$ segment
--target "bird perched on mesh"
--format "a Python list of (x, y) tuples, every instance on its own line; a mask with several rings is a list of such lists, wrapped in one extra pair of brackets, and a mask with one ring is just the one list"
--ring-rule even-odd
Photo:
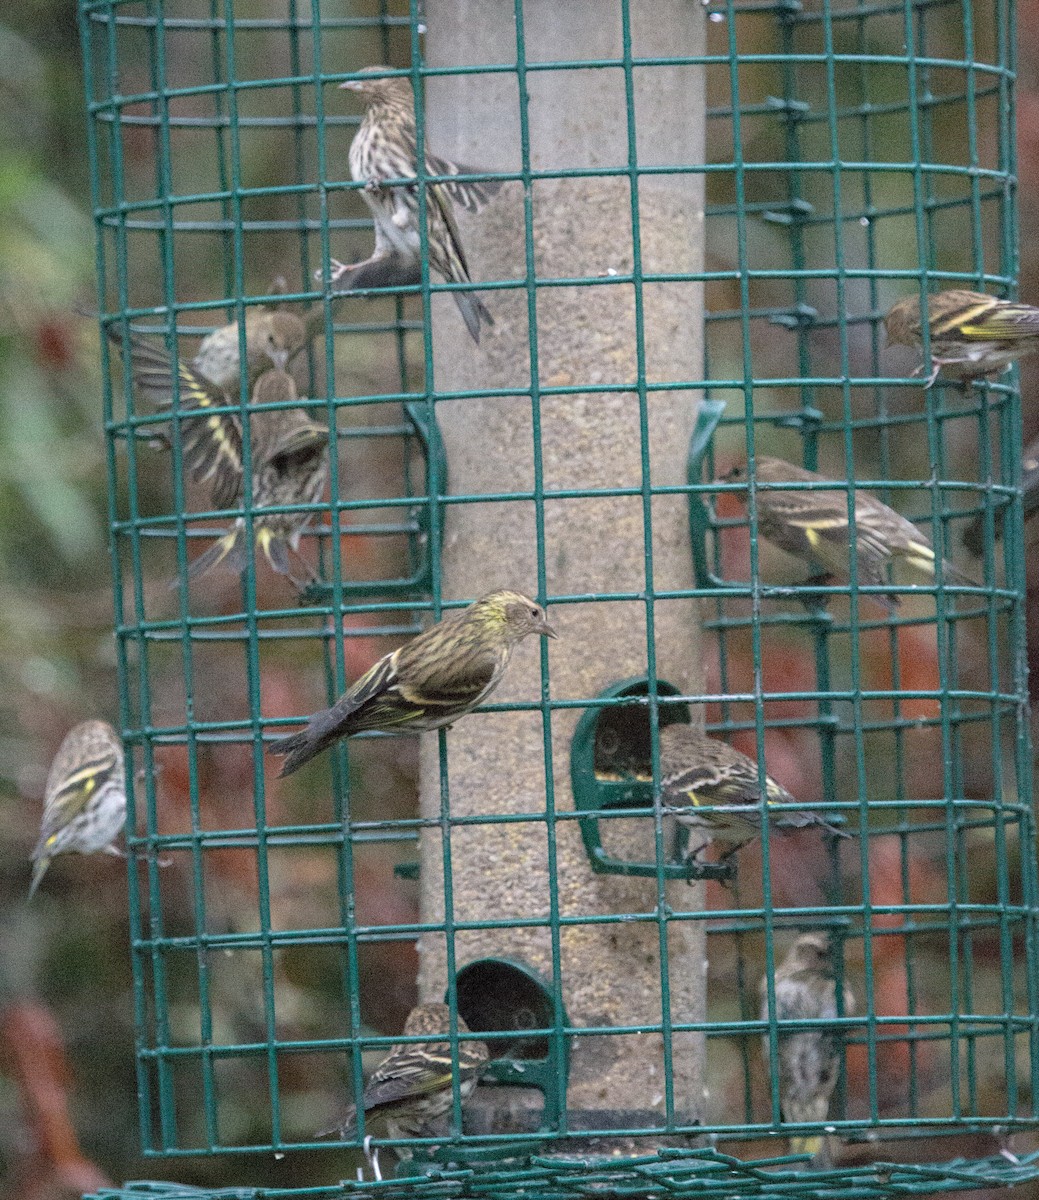
[[(362, 1099), (366, 1132), (375, 1124), (383, 1124), (392, 1139), (428, 1136), (437, 1132), (431, 1125), (452, 1112), (456, 1079), (461, 1104), (471, 1095), (489, 1058), (487, 1045), (482, 1041), (457, 1041), (457, 1075), (449, 1040), (395, 1044), (366, 1083)], [(446, 1004), (434, 1003), (415, 1007), (408, 1016), (403, 1032), (408, 1037), (445, 1038), (450, 1032), (450, 1010)], [(336, 1125), (317, 1136), (335, 1133), (348, 1139), (357, 1127), (357, 1108), (351, 1107)], [(464, 1020), (457, 1016), (458, 1033), (467, 1034), (469, 1030)], [(410, 1152), (401, 1147), (401, 1157), (410, 1157)]]
[[(823, 569), (825, 575), (846, 581), (849, 577), (852, 545), (848, 513), (848, 497), (845, 485), (777, 458), (757, 457), (754, 475), (758, 485), (785, 484), (824, 484), (836, 490), (797, 487), (786, 491), (758, 487), (756, 494), (757, 527), (760, 535), (781, 549)], [(853, 536), (859, 586), (874, 587), (888, 585), (887, 567), (903, 563), (934, 580), (938, 564), (930, 539), (910, 521), (864, 490), (854, 490), (855, 531)], [(941, 576), (946, 583), (965, 586), (978, 586), (976, 581), (946, 561), (941, 564)], [(738, 465), (721, 478), (725, 482), (745, 482), (749, 477), (746, 463)], [(892, 611), (900, 602), (897, 594), (873, 593), (870, 598)]]
[[(762, 792), (757, 763), (742, 752), (690, 725), (676, 722), (660, 729), (660, 765), (662, 797), (667, 805), (684, 810), (675, 814), (677, 820), (703, 836), (705, 840), (691, 852), (694, 859), (713, 841), (726, 845), (722, 862), (760, 834)], [(816, 827), (831, 836), (849, 837), (816, 813), (800, 809), (795, 798), (778, 783), (766, 775), (764, 797), (770, 827), (779, 831)], [(704, 812), (702, 805), (715, 810)]]
[(123, 828), (126, 816), (126, 796), (123, 749), (115, 730), (104, 721), (90, 720), (78, 724), (67, 734), (52, 763), (46, 785), (40, 835), (31, 857), (33, 865), (30, 897), (35, 893), (53, 858), (62, 853), (89, 854), (104, 850), (118, 855), (112, 844)]
[[(250, 416), (250, 439), (254, 544), (262, 550), (271, 567), (299, 587), (314, 578), (312, 568), (297, 554), (301, 535), (314, 516), (313, 510), (264, 514), (264, 509), (285, 505), (316, 505), (324, 494), (329, 472), (329, 427), (313, 420), (304, 410), (278, 407), (269, 412), (255, 411)], [(196, 578), (221, 563), (239, 573), (246, 568), (248, 543), (245, 517), (238, 517), (232, 528), (189, 566), (189, 577)], [(232, 435), (222, 443), (226, 448), (236, 444), (239, 452), (236, 461), (224, 454), (221, 459), (222, 493), (231, 493), (227, 506), (240, 506), (244, 497), (244, 461), (241, 455), (242, 431), (235, 416), (230, 421)], [(294, 381), (286, 372), (271, 369), (258, 376), (251, 398), (254, 406), (278, 405), (299, 400)], [(302, 581), (293, 575), (288, 555), (294, 553), (307, 575)]]
[[(1036, 439), (1023, 451), (1021, 485), (1023, 508), (1023, 518), (1027, 521), (1039, 508), (1039, 439)], [(983, 552), (985, 523), (984, 514), (980, 513), (969, 523), (963, 534), (963, 544), (973, 555), (980, 556)], [(1009, 505), (1005, 503), (993, 511), (993, 530), (995, 538), (1000, 538)]]
[[(947, 290), (929, 296), (927, 302), (929, 343), (932, 367), (927, 386), (931, 387), (942, 368), (949, 368), (952, 374), (967, 379), (998, 375), (1014, 362), (1039, 348), (1039, 308), (971, 291)], [(885, 318), (887, 344), (923, 348), (919, 294), (912, 294), (895, 303)], [(922, 364), (914, 373), (923, 374)]]
[[(418, 185), (392, 182), (417, 178), (417, 132), (411, 80), (403, 77), (381, 77), (392, 68), (375, 66), (364, 69), (363, 78), (343, 82), (340, 87), (360, 93), (366, 104), (366, 113), (348, 151), (352, 180), (365, 184), (361, 194), (372, 214), (377, 242), (372, 260), (392, 260), (399, 264), (418, 263), (421, 252)], [(458, 204), (473, 214), (480, 211), (499, 188), (497, 183), (449, 181), (425, 184), (428, 253), (430, 269), (448, 283), (470, 283), (471, 277), (452, 206)], [(492, 325), (494, 321), (483, 302), (471, 292), (459, 290), (451, 293), (475, 342), (480, 343), (481, 324)], [(428, 176), (453, 176), (478, 172), (426, 153), (424, 170)], [(343, 264), (333, 259), (331, 277), (333, 282), (364, 264)]]
[(333, 706), (312, 716), (303, 732), (270, 743), (271, 754), (288, 756), (279, 774), (286, 777), (337, 740), (364, 731), (379, 730), (396, 733), (424, 732), (448, 726), (482, 702), (499, 683), (516, 645), (530, 635), (557, 637), (540, 605), (522, 594), (502, 589), (484, 596), (461, 611), (453, 613), (375, 663)]
[[(827, 1118), (830, 1099), (839, 1075), (841, 1036), (839, 1030), (816, 1029), (785, 1032), (780, 1028), (777, 1034), (779, 1092), (783, 1121), (795, 1123), (822, 1122)], [(833, 1020), (837, 1017), (837, 982), (827, 937), (819, 932), (800, 935), (776, 970), (774, 981), (776, 1021)], [(791, 1136), (790, 1152), (814, 1155), (814, 1167), (825, 1168), (831, 1165), (832, 1154), (828, 1138), (818, 1134)], [(768, 1021), (767, 978), (760, 980), (761, 1020)], [(841, 1016), (854, 1013), (854, 996), (847, 987), (843, 989)], [(763, 1037), (763, 1053), (767, 1072), (773, 1072), (768, 1034)]]

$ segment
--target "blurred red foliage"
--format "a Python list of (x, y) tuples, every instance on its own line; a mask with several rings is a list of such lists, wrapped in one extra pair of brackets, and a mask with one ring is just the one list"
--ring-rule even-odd
[(59, 1025), (50, 1010), (38, 1001), (11, 1004), (0, 1012), (0, 1063), (18, 1089), (27, 1137), (16, 1144), (22, 1152), (11, 1165), (8, 1194), (22, 1200), (53, 1200), (113, 1186), (103, 1172), (83, 1155), (70, 1116), (70, 1095), (74, 1084)]

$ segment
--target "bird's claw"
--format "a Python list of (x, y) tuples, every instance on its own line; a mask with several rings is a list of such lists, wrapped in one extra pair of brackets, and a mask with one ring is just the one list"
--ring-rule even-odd
[(372, 1135), (366, 1135), (362, 1144), (365, 1157), (371, 1166), (374, 1176), (377, 1181), (381, 1181), (382, 1177), (377, 1149), (373, 1149), (371, 1144), (372, 1140)]
[[(332, 258), (330, 261), (330, 269), (328, 277), (328, 283), (335, 283), (345, 274), (355, 269), (359, 264), (346, 264), (336, 259)], [(325, 276), (323, 270), (319, 267), (314, 273), (314, 278), (317, 283), (325, 283)]]

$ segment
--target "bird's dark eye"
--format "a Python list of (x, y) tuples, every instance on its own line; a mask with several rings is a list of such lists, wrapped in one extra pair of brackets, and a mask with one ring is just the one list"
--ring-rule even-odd
[(530, 615), (535, 619), (538, 619), (540, 615), (540, 610), (536, 608), (532, 608), (530, 611)]

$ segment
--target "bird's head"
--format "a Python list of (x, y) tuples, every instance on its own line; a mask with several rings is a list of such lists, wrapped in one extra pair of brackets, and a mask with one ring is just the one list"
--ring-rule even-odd
[(795, 940), (787, 959), (796, 970), (829, 971), (832, 965), (830, 944), (827, 935), (821, 932), (814, 932), (801, 935)]
[(914, 294), (903, 298), (892, 306), (884, 321), (886, 346), (899, 345), (913, 346), (920, 340), (920, 320), (919, 297)]
[(413, 99), (412, 87), (410, 78), (398, 75), (388, 75), (394, 68), (382, 65), (368, 66), (358, 73), (358, 78), (345, 81), (339, 85), (341, 89), (353, 91), (363, 96), (368, 105), (379, 103), (412, 105)]
[(303, 321), (295, 313), (277, 311), (270, 314), (267, 320), (264, 335), (263, 348), (264, 352), (278, 371), (284, 371), (289, 361), (304, 344), (306, 340), (306, 331)]
[[(407, 1017), (403, 1030), (404, 1036), (440, 1035), (448, 1033), (450, 1029), (450, 1011), (448, 1005), (441, 1003), (432, 1003), (415, 1006)], [(457, 1027), (459, 1032), (468, 1033), (469, 1029), (462, 1017), (457, 1015)]]
[(477, 619), (492, 622), (511, 645), (531, 635), (556, 638), (557, 634), (549, 624), (544, 610), (534, 601), (520, 593), (502, 590), (483, 597), (473, 605), (473, 614)]

